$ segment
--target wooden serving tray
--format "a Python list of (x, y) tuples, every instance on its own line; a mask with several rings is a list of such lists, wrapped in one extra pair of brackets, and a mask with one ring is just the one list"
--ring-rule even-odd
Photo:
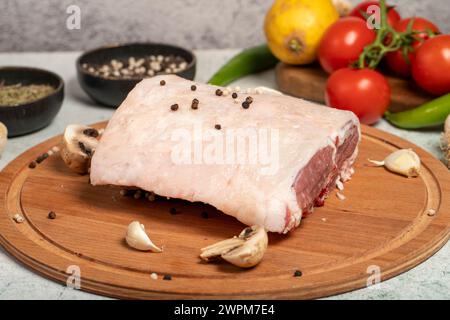
[[(346, 200), (339, 200), (333, 191), (325, 205), (303, 220), (300, 227), (287, 235), (269, 234), (269, 247), (261, 264), (251, 270), (242, 270), (223, 262), (205, 264), (198, 257), (200, 248), (239, 233), (245, 226), (207, 205), (176, 200), (161, 200), (152, 202), (120, 196), (118, 187), (91, 187), (86, 176), (79, 176), (69, 171), (57, 154), (51, 157), (32, 170), (27, 165), (39, 155), (58, 143), (62, 137), (57, 136), (30, 149), (11, 162), (0, 174), (0, 243), (12, 256), (37, 273), (61, 283), (66, 283), (68, 266), (79, 266), (81, 273), (81, 289), (103, 295), (122, 298), (156, 298), (160, 299), (185, 298), (237, 298), (254, 299), (277, 298), (317, 298), (364, 287), (375, 265), (380, 268), (382, 280), (388, 279), (415, 266), (429, 257), (447, 242), (450, 229), (450, 173), (439, 161), (415, 145), (373, 128), (363, 126), (363, 137), (353, 179), (345, 185)], [(398, 148), (413, 148), (423, 160), (423, 169), (420, 178), (408, 179), (388, 172), (382, 168), (371, 167), (366, 158), (381, 159)], [(139, 252), (128, 247), (123, 240), (127, 225), (135, 219), (143, 223), (155, 244), (164, 246), (163, 254)], [(18, 225), (11, 217), (20, 212), (26, 221)], [(57, 217), (53, 221), (47, 218), (49, 211), (55, 211)], [(293, 277), (295, 269), (303, 271), (302, 277)], [(180, 213), (173, 216), (168, 212), (174, 206)], [(428, 209), (436, 209), (436, 216), (427, 215)], [(149, 276), (154, 271), (160, 276), (155, 281)], [(172, 281), (162, 280), (164, 274), (172, 275)], [(202, 218), (203, 210), (208, 212), (209, 219)]]
[[(330, 76), (317, 65), (303, 66), (301, 67), (288, 65), (283, 63), (279, 63), (276, 68), (276, 80), (279, 90), (290, 95), (301, 98), (320, 103), (325, 103), (324, 93), (327, 79)], [(391, 103), (389, 110), (393, 112), (397, 112), (415, 108), (435, 98), (414, 85), (412, 81), (390, 76), (386, 76), (391, 89)]]

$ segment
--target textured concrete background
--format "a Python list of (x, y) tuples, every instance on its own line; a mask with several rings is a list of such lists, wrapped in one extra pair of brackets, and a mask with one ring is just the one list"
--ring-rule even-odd
[[(38, 0), (0, 0), (0, 51), (42, 51), (65, 50), (83, 50), (105, 44), (117, 42), (143, 41), (168, 42), (192, 48), (230, 48), (251, 46), (264, 41), (262, 26), (264, 15), (273, 0), (114, 0)], [(399, 4), (402, 16), (419, 15), (435, 20), (444, 32), (450, 33), (450, 0), (391, 0), (390, 3)], [(81, 30), (66, 29), (67, 7), (74, 4), (81, 8)]]

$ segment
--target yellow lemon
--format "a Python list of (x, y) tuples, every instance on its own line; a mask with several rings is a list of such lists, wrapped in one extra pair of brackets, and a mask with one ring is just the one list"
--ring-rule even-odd
[(321, 39), (323, 34), (329, 26), (339, 18), (339, 14), (331, 0), (276, 0), (266, 15), (264, 27), (268, 45), (273, 54), (280, 60), (286, 63), (299, 65), (311, 63), (315, 60), (317, 48)]

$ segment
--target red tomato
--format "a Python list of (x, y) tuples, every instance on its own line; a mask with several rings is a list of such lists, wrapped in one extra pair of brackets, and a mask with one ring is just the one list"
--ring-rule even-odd
[(450, 92), (450, 35), (440, 35), (432, 38), (423, 43), (416, 53), (414, 61), (412, 65), (412, 74), (414, 79), (419, 86), (428, 92), (435, 95), (442, 95)]
[(350, 63), (356, 61), (366, 45), (372, 43), (375, 39), (376, 35), (374, 30), (369, 29), (364, 21), (358, 18), (352, 17), (347, 17), (339, 20), (330, 26), (322, 37), (318, 50), (318, 59), (323, 69), (329, 73), (331, 73), (338, 69), (348, 67)]
[[(411, 66), (414, 59), (414, 54), (421, 45), (422, 43), (418, 41), (414, 41), (411, 45), (412, 51), (408, 54), (409, 62), (405, 60), (402, 50), (395, 51), (387, 54), (386, 57), (386, 61), (389, 68), (391, 70), (396, 74), (400, 76), (405, 77), (409, 76), (411, 72)], [(426, 31), (429, 30), (435, 33), (440, 33), (439, 28), (431, 22), (423, 18), (419, 17), (414, 17), (412, 18), (408, 18), (401, 20), (395, 25), (394, 29), (399, 32), (404, 32), (406, 31), (411, 20), (413, 20), (412, 26), (412, 30), (419, 31), (425, 31), (416, 35), (418, 37), (427, 40), (429, 37)]]
[(349, 110), (355, 113), (363, 124), (373, 124), (378, 121), (387, 109), (390, 103), (390, 88), (388, 83), (384, 76), (378, 72), (370, 69), (357, 69), (345, 68), (337, 71), (330, 76), (327, 82), (326, 87), (325, 99), (328, 106), (345, 110)]
[[(366, 19), (362, 13), (367, 13), (367, 10), (369, 6), (374, 5), (379, 5), (379, 1), (364, 1), (362, 2), (356, 6), (354, 8), (349, 14), (349, 16), (357, 17), (366, 20)], [(389, 25), (394, 26), (401, 18), (401, 17), (398, 12), (394, 9), (396, 7), (387, 5), (388, 9), (387, 19)]]

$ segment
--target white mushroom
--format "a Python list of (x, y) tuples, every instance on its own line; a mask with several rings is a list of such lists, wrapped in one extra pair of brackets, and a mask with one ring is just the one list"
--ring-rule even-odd
[(162, 249), (153, 244), (153, 243), (148, 236), (145, 231), (144, 225), (137, 221), (133, 221), (128, 227), (125, 239), (129, 246), (138, 250), (145, 251), (150, 251), (159, 253), (162, 252)]
[(248, 227), (243, 230), (238, 237), (236, 237), (222, 241), (201, 249), (200, 258), (206, 261), (210, 261), (220, 257), (230, 263), (239, 267), (248, 268), (255, 266), (261, 261), (267, 248), (268, 242), (268, 238), (266, 230), (262, 227), (258, 226), (251, 226), (253, 227)]
[(3, 152), (7, 142), (8, 132), (7, 128), (1, 121), (0, 123), (0, 156), (1, 156)]
[(415, 152), (410, 149), (403, 149), (395, 151), (388, 156), (382, 161), (368, 160), (372, 163), (378, 166), (385, 166), (389, 171), (403, 175), (407, 177), (417, 177), (420, 172), (420, 158)]
[(69, 168), (75, 172), (81, 174), (85, 174), (89, 172), (91, 158), (98, 143), (97, 137), (100, 135), (97, 130), (88, 126), (72, 124), (66, 127), (63, 137), (61, 152), (61, 157)]

